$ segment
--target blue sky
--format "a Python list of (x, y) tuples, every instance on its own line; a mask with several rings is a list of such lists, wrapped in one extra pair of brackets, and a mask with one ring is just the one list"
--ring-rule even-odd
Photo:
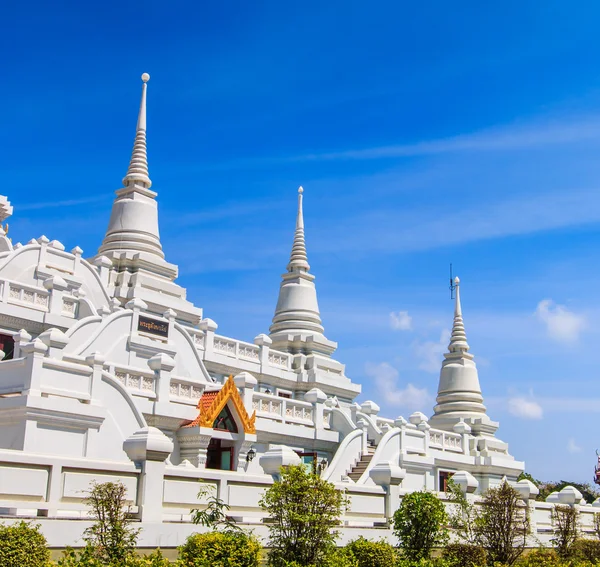
[(94, 255), (106, 227), (113, 197), (126, 170), (134, 135), (142, 72), (149, 72), (148, 137), (151, 176), (159, 198), (162, 239), (168, 260), (180, 265), (180, 283), (189, 289), (189, 297), (219, 323), (219, 331), (246, 340), (268, 330), (292, 240), (297, 186), (304, 185), (308, 251), (328, 337), (340, 343), (336, 356), (347, 365), (347, 375), (364, 386), (362, 399), (376, 399), (386, 416), (407, 415), (417, 409), (430, 413), (452, 313), (447, 284), (449, 262), (461, 278), (465, 323), (490, 415), (502, 423), (498, 434), (535, 477), (589, 481), (600, 441), (595, 430), (600, 410), (598, 360), (600, 300), (600, 82), (597, 25), (600, 9), (596, 2), (527, 1), (495, 3), (340, 2), (161, 2), (61, 3), (13, 3), (5, 8), (1, 70), (0, 189), (16, 207), (10, 229), (14, 242), (44, 235)]

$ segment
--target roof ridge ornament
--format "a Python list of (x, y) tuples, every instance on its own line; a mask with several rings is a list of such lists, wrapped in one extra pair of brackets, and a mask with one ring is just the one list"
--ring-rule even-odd
[(146, 141), (146, 102), (147, 84), (151, 76), (147, 73), (143, 73), (141, 79), (143, 83), (142, 88), (142, 92), (135, 137), (130, 163), (126, 175), (123, 180), (124, 187), (128, 187), (135, 184), (140, 184), (147, 189), (151, 187), (152, 183), (149, 177)]

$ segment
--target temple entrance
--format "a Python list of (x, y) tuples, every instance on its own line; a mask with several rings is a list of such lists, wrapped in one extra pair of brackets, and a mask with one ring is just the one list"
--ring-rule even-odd
[(224, 442), (220, 439), (212, 438), (207, 448), (207, 455), (206, 468), (221, 470), (234, 470), (234, 446), (223, 446)]

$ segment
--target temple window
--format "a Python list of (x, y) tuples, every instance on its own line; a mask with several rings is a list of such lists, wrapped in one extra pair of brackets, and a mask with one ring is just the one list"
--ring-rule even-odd
[(230, 410), (226, 404), (215, 420), (213, 424), (213, 429), (217, 430), (226, 431), (233, 433), (238, 433), (238, 428)]
[(234, 470), (234, 446), (223, 446), (223, 441), (219, 439), (211, 439), (211, 440), (207, 448), (207, 455), (206, 468), (210, 469), (225, 470)]
[(14, 338), (10, 335), (4, 334), (0, 334), (0, 348), (5, 354), (3, 360), (9, 360), (13, 359), (14, 355)]
[(439, 482), (438, 486), (439, 486), (438, 490), (441, 492), (447, 492), (448, 486), (448, 480), (452, 477), (454, 473), (453, 472), (445, 471), (439, 471)]

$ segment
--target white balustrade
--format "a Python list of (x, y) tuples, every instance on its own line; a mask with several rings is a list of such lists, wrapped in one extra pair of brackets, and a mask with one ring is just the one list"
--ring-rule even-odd
[(201, 397), (203, 390), (202, 386), (183, 381), (172, 379), (170, 385), (170, 395), (173, 397), (182, 398), (196, 402)]
[(453, 452), (462, 453), (463, 451), (462, 436), (459, 434), (434, 429), (430, 429), (429, 432), (429, 444), (431, 448), (445, 450)]
[(113, 373), (116, 379), (124, 385), (128, 389), (144, 392), (151, 394), (155, 394), (155, 380), (154, 376), (147, 375), (126, 369), (120, 368), (115, 368)]
[(297, 423), (309, 426), (314, 428), (313, 411), (312, 404), (303, 401), (290, 399), (268, 394), (260, 393), (256, 392), (253, 397), (253, 408), (260, 417), (277, 420), (283, 423)]
[(3, 282), (3, 299), (9, 303), (20, 304), (25, 304), (29, 307), (43, 311), (47, 311), (49, 307), (49, 299), (50, 293), (44, 288), (32, 286), (28, 286), (20, 283), (12, 282), (7, 280)]

